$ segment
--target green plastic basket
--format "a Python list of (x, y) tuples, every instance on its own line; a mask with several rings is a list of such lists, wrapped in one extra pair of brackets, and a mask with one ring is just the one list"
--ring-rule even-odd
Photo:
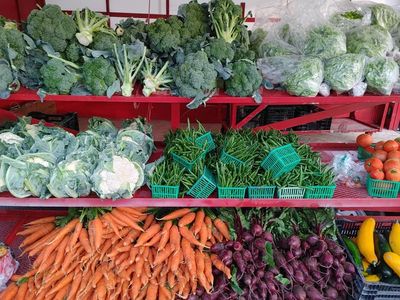
[(270, 151), (266, 158), (262, 162), (260, 166), (266, 170), (270, 170), (274, 179), (275, 179), (286, 173), (287, 173), (294, 169), (300, 162), (300, 157), (292, 146), (293, 145), (289, 144), (284, 146), (276, 148)]
[(179, 194), (179, 186), (171, 186), (155, 185), (151, 185), (152, 197), (153, 198), (178, 198)]
[(389, 181), (385, 180), (378, 180), (368, 177), (367, 180), (367, 189), (369, 196), (373, 197), (386, 198), (397, 198), (400, 188), (400, 182)]
[(296, 187), (284, 187), (282, 188), (278, 188), (278, 198), (283, 199), (299, 199), (304, 198), (305, 190), (304, 188)]
[(192, 170), (193, 166), (195, 165), (197, 161), (204, 157), (204, 155), (207, 153), (204, 153), (198, 157), (198, 158), (193, 161), (189, 161), (182, 157), (174, 153), (171, 153), (173, 160), (185, 168), (189, 170)]
[(186, 194), (193, 196), (195, 198), (207, 198), (213, 193), (216, 188), (217, 185), (214, 177), (212, 173), (206, 168), (205, 168), (204, 172), (202, 175)]
[(357, 156), (360, 161), (363, 161), (368, 159), (372, 157), (372, 154), (368, 152), (363, 148), (362, 147), (358, 147), (358, 156)]
[(233, 163), (238, 166), (245, 164), (246, 163), (239, 159), (238, 159), (231, 155), (227, 153), (223, 150), (221, 153), (220, 161), (224, 163)]
[(198, 146), (203, 147), (205, 146), (205, 150), (207, 153), (215, 149), (216, 148), (211, 132), (207, 132), (196, 139), (195, 142)]
[(247, 187), (222, 187), (218, 186), (218, 198), (234, 198), (243, 199), (245, 198), (246, 188)]
[(261, 199), (274, 198), (275, 190), (276, 187), (274, 186), (249, 186), (248, 189), (248, 194), (249, 198), (254, 199)]
[(332, 185), (334, 186), (311, 186), (306, 188), (305, 197), (307, 199), (331, 199), (333, 198), (336, 187), (336, 185)]

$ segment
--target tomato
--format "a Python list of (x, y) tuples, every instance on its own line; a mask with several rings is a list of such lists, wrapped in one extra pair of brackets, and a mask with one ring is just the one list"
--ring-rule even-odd
[(385, 173), (380, 169), (372, 169), (370, 173), (369, 174), (371, 178), (379, 180), (384, 180), (385, 176)]
[(386, 152), (397, 151), (399, 147), (398, 143), (396, 141), (390, 140), (386, 142), (385, 141), (383, 148)]
[(372, 156), (377, 158), (381, 160), (383, 163), (387, 158), (387, 152), (383, 150), (376, 150), (372, 155)]
[(400, 169), (400, 164), (399, 160), (395, 159), (389, 159), (387, 160), (386, 160), (383, 166), (383, 170), (386, 172), (391, 169), (395, 168)]
[(390, 181), (393, 181), (400, 182), (400, 170), (397, 168), (392, 168), (386, 172), (386, 179)]
[(375, 146), (375, 150), (383, 150), (383, 145), (386, 143), (383, 141), (378, 142)]
[(364, 150), (369, 153), (371, 154), (376, 150), (371, 146), (366, 146), (368, 147), (364, 147)]
[(370, 158), (365, 161), (364, 166), (367, 172), (369, 172), (373, 169), (383, 169), (383, 165), (382, 161), (377, 158)]
[(372, 138), (371, 134), (366, 134), (366, 133), (358, 136), (356, 140), (357, 145), (361, 147), (366, 147), (371, 145), (372, 143)]
[(396, 159), (400, 160), (400, 151), (396, 150), (398, 151), (392, 151), (388, 153), (387, 159)]

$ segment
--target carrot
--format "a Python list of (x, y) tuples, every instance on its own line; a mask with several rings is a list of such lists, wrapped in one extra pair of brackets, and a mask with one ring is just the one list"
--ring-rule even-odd
[(135, 267), (135, 271), (136, 277), (141, 277), (141, 274), (143, 270), (144, 263), (144, 259), (140, 259), (136, 262)]
[(115, 223), (113, 218), (110, 217), (112, 216), (108, 214), (104, 214), (102, 217), (112, 229), (119, 238), (122, 238), (118, 229), (118, 227), (116, 223)]
[(160, 219), (159, 220), (167, 221), (168, 220), (174, 220), (182, 217), (187, 214), (191, 212), (191, 209), (187, 208), (181, 208), (183, 209), (178, 209), (168, 214)]
[(20, 245), (20, 247), (25, 247), (32, 244), (48, 234), (54, 229), (54, 225), (49, 227), (50, 226), (45, 226), (43, 225), (36, 231), (30, 235), (26, 237)]
[(129, 263), (132, 264), (135, 262), (135, 259), (139, 251), (139, 248), (135, 247), (131, 247), (129, 257)]
[(156, 234), (161, 230), (161, 229), (160, 225), (156, 223), (148, 228), (145, 232), (140, 235), (135, 246), (133, 247), (138, 247), (143, 245), (148, 241)]
[[(206, 244), (207, 242), (208, 233), (207, 228), (205, 223), (202, 223), (199, 235), (199, 241), (200, 243), (208, 247), (210, 246)], [(200, 251), (204, 250), (203, 249), (202, 245), (200, 248), (199, 246)]]
[(25, 275), (19, 275), (15, 274), (11, 276), (10, 281), (15, 282), (19, 281), (20, 279), (26, 277), (30, 277)]
[(129, 259), (129, 252), (123, 252), (115, 259), (115, 263), (117, 266), (121, 264), (124, 260)]
[(131, 291), (130, 295), (132, 300), (135, 300), (138, 296), (140, 292), (141, 286), (140, 278), (135, 276), (134, 277), (132, 281)]
[(112, 210), (111, 213), (111, 215), (118, 219), (125, 224), (135, 229), (143, 232), (145, 230), (139, 226), (136, 222), (132, 220), (130, 216), (126, 215), (123, 213), (117, 210)]
[(174, 272), (170, 271), (167, 276), (167, 281), (170, 288), (173, 288), (174, 287), (176, 282), (175, 277), (175, 276)]
[(70, 237), (69, 236), (65, 236), (63, 240), (58, 247), (56, 257), (54, 263), (54, 265), (57, 269), (61, 264), (61, 263), (64, 258), (67, 246), (70, 239)]
[(161, 238), (159, 243), (158, 250), (163, 249), (167, 243), (169, 239), (169, 233), (172, 226), (172, 221), (168, 221), (164, 223), (161, 233)]
[(129, 232), (124, 239), (123, 245), (126, 246), (130, 245), (140, 236), (141, 232), (142, 231), (135, 230), (133, 229), (129, 231)]
[(77, 293), (79, 286), (81, 282), (82, 277), (82, 273), (80, 272), (76, 272), (74, 275), (68, 295), (67, 300), (71, 300), (76, 298), (75, 297)]
[(207, 246), (202, 244), (196, 239), (191, 231), (186, 227), (181, 227), (179, 230), (179, 231), (183, 238), (190, 242), (192, 244), (196, 246), (202, 247), (204, 248), (208, 248)]
[(15, 300), (25, 300), (25, 297), (28, 289), (28, 285), (27, 282), (25, 282), (20, 285), (19, 286), (18, 291), (15, 297)]
[(51, 295), (57, 292), (66, 286), (70, 284), (73, 280), (74, 274), (72, 273), (70, 273), (57, 283), (57, 285), (52, 288), (48, 293), (48, 295)]
[(167, 300), (171, 299), (171, 292), (168, 290), (169, 289), (164, 286), (166, 285), (159, 285), (159, 299), (162, 300)]
[(146, 216), (146, 213), (144, 213), (141, 211), (135, 208), (125, 207), (116, 207), (118, 208), (113, 208), (127, 214), (130, 214), (136, 216)]
[[(141, 280), (141, 284), (144, 286), (146, 286), (148, 284), (149, 280), (148, 276), (147, 276), (146, 272), (142, 272), (140, 279)], [(143, 265), (146, 266), (146, 264)]]
[(223, 236), (216, 227), (213, 227), (212, 231), (213, 237), (214, 237), (216, 241), (221, 242), (222, 242), (224, 238)]
[(150, 238), (152, 239), (143, 245), (145, 246), (148, 247), (151, 247), (158, 243), (161, 239), (161, 232), (158, 232), (157, 234), (152, 237), (154, 238)]
[(57, 228), (51, 232), (46, 236), (43, 237), (29, 246), (30, 247), (25, 248), (24, 252), (27, 251), (29, 251), (29, 256), (35, 256), (44, 249), (47, 245), (48, 241), (52, 239), (58, 233), (60, 229), (58, 228)]
[(179, 265), (182, 261), (182, 253), (179, 247), (173, 254), (170, 258), (171, 262), (170, 264), (170, 268), (172, 272), (176, 272), (178, 270), (179, 266)]
[(149, 287), (148, 285), (146, 296), (146, 300), (155, 300), (157, 299), (158, 291), (158, 285), (151, 282), (150, 281)]
[(204, 257), (204, 271), (206, 278), (212, 287), (214, 280), (214, 279), (212, 271), (212, 263), (209, 255), (207, 254), (205, 254)]
[[(42, 272), (47, 271), (50, 266), (52, 266), (55, 260), (56, 254), (56, 252), (52, 251), (50, 247), (48, 247), (44, 253), (43, 260), (38, 269), (37, 272), (38, 273)], [(48, 252), (51, 252), (47, 258), (45, 258), (46, 254), (49, 249), (51, 250)]]
[(48, 243), (51, 244), (52, 244), (57, 241), (61, 240), (64, 236), (68, 234), (74, 229), (78, 222), (80, 222), (78, 218), (71, 220), (68, 224), (64, 226), (54, 238), (53, 240)]
[(231, 277), (230, 269), (219, 259), (217, 255), (213, 254), (210, 255), (212, 256), (210, 256), (212, 264), (219, 270), (225, 274), (228, 279), (232, 278)]
[(197, 278), (197, 271), (195, 257), (195, 253), (191, 246), (191, 244), (187, 239), (183, 239), (181, 243), (182, 251), (189, 273), (191, 279), (193, 280)]
[(213, 227), (211, 218), (208, 216), (206, 216), (204, 220), (205, 224), (206, 222), (208, 233), (208, 240), (210, 240), (212, 236), (212, 227)]
[(201, 230), (202, 226), (204, 223), (205, 214), (203, 210), (201, 209), (198, 211), (197, 211), (195, 220), (193, 225), (192, 228), (194, 235), (197, 235)]
[(106, 299), (107, 291), (105, 285), (104, 279), (102, 279), (99, 284), (97, 288), (95, 290), (96, 299), (100, 300), (104, 300)]
[(95, 249), (98, 250), (99, 250), (100, 247), (102, 242), (103, 230), (103, 225), (100, 219), (98, 218), (94, 218), (96, 219), (92, 220), (94, 233), (94, 237)]
[(54, 223), (45, 223), (47, 224), (42, 224), (36, 225), (29, 227), (26, 229), (17, 233), (17, 235), (27, 236), (31, 234), (36, 233), (39, 229), (46, 228), (50, 228), (52, 231), (55, 227)]
[(84, 251), (83, 247), (79, 247), (75, 252), (68, 252), (64, 258), (64, 260), (62, 264), (61, 269), (64, 273), (66, 273), (71, 264), (73, 260), (80, 256), (80, 254)]
[(50, 223), (55, 221), (56, 219), (56, 217), (54, 216), (49, 216), (51, 217), (46, 217), (38, 219), (35, 220), (25, 224), (25, 226), (35, 225), (40, 224)]
[(79, 221), (75, 227), (74, 231), (70, 238), (69, 244), (67, 248), (67, 251), (72, 251), (73, 249), (73, 248), (77, 242), (81, 231), (83, 226), (84, 225), (80, 222)]
[(188, 213), (179, 219), (178, 226), (181, 227), (186, 226), (190, 224), (194, 221), (196, 217), (196, 213), (195, 212), (192, 212)]
[(180, 249), (181, 237), (178, 227), (175, 225), (173, 225), (170, 230), (169, 233), (169, 237), (170, 243), (174, 249), (175, 251), (179, 251), (177, 250)]
[(214, 222), (214, 225), (224, 237), (227, 240), (231, 240), (230, 233), (229, 234), (229, 229), (225, 222), (218, 218), (215, 218), (213, 224)]
[(190, 289), (189, 283), (188, 285), (187, 283), (184, 287), (184, 288), (180, 296), (182, 297), (180, 298), (187, 299), (189, 297)]
[(136, 299), (137, 300), (141, 300), (145, 299), (147, 292), (148, 287), (146, 287), (142, 289)]
[(2, 300), (13, 300), (17, 294), (19, 289), (18, 287), (15, 283), (11, 283), (0, 295)]
[(111, 239), (107, 239), (103, 244), (101, 249), (100, 252), (100, 256), (99, 260), (102, 261), (107, 252), (113, 245), (112, 246), (112, 241)]
[(66, 295), (67, 295), (69, 287), (68, 285), (66, 286), (63, 287), (63, 288), (59, 290), (55, 296), (49, 299), (58, 300), (64, 300)]
[(79, 236), (79, 241), (87, 253), (92, 253), (92, 248), (91, 248), (89, 239), (87, 230), (84, 228), (82, 228), (82, 229)]
[(143, 229), (146, 230), (151, 226), (154, 220), (154, 215), (152, 214), (148, 214), (146, 218), (143, 226)]
[(156, 266), (162, 263), (166, 260), (167, 260), (170, 255), (171, 255), (174, 250), (171, 246), (172, 245), (168, 244), (167, 245), (164, 250), (161, 251), (157, 253), (156, 257), (154, 260), (153, 265)]
[(125, 252), (129, 252), (132, 247), (133, 246), (127, 245), (129, 246), (123, 246), (119, 247), (116, 249), (118, 253)]

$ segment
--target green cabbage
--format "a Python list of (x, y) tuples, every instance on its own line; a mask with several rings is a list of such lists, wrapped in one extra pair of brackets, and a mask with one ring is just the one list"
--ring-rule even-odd
[(390, 6), (383, 4), (377, 4), (370, 7), (370, 8), (372, 12), (372, 24), (380, 25), (382, 27), (389, 31), (390, 31), (394, 30), (399, 23), (400, 21), (400, 16), (398, 12), (393, 8)]
[(354, 54), (344, 54), (330, 59), (325, 62), (324, 70), (324, 74), (325, 82), (334, 90), (339, 93), (350, 91), (357, 83), (361, 82), (363, 78), (366, 59), (364, 55)]
[(394, 84), (398, 81), (399, 77), (399, 67), (393, 58), (376, 57), (372, 59), (367, 63), (365, 75), (367, 86), (368, 84), (368, 90), (375, 93), (385, 95), (390, 95), (392, 91)]
[(346, 37), (344, 33), (340, 30), (332, 26), (325, 25), (312, 29), (308, 34), (305, 43), (304, 51), (305, 55), (317, 57), (321, 59), (326, 59), (346, 53)]
[(384, 56), (393, 49), (393, 41), (392, 37), (388, 31), (384, 28), (378, 25), (373, 25), (369, 26), (364, 26), (357, 28), (353, 30), (347, 34), (347, 50), (349, 53), (362, 54), (366, 55), (370, 57), (380, 56)]

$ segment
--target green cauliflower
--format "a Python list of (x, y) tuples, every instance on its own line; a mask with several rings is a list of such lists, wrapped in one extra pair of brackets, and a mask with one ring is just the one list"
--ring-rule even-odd
[(370, 57), (380, 56), (384, 56), (393, 49), (393, 40), (389, 32), (384, 28), (378, 25), (371, 25), (369, 26), (363, 26), (355, 29), (351, 31), (347, 34), (347, 50), (349, 53), (362, 54), (366, 55)]
[(144, 41), (144, 36), (145, 28), (146, 24), (143, 21), (134, 19), (132, 18), (128, 18), (117, 24), (116, 33), (117, 35), (120, 39), (122, 44), (129, 44), (133, 42), (134, 40), (139, 39), (139, 40)]
[(64, 62), (56, 58), (52, 58), (44, 65), (40, 69), (40, 73), (42, 77), (45, 88), (47, 92), (57, 94), (69, 94), (73, 86), (78, 82), (79, 76), (75, 71), (69, 69), (64, 63)]
[(390, 95), (395, 84), (399, 78), (399, 67), (393, 58), (375, 57), (368, 62), (366, 67), (365, 76), (366, 81), (368, 90), (371, 92), (383, 95)]
[[(0, 98), (5, 98), (9, 95), (10, 87), (10, 86), (14, 80), (13, 74), (9, 64), (4, 61), (0, 61)], [(4, 97), (3, 95), (4, 92)]]
[(344, 33), (340, 30), (332, 26), (327, 25), (323, 25), (312, 29), (309, 32), (306, 39), (304, 49), (304, 54), (309, 56), (313, 56), (317, 57), (321, 59), (326, 59), (346, 53), (346, 37)]
[(183, 23), (175, 15), (167, 19), (158, 19), (154, 22), (146, 26), (147, 38), (147, 44), (150, 49), (155, 52), (161, 54), (168, 54), (176, 49), (181, 46), (182, 42), (182, 38), (181, 34)]
[(115, 69), (111, 63), (105, 58), (99, 57), (87, 61), (83, 64), (82, 69), (83, 80), (84, 84), (88, 91), (94, 95), (105, 95), (107, 90), (117, 79)]
[(24, 67), (24, 60), (26, 44), (22, 32), (16, 29), (7, 29), (0, 27), (0, 59), (4, 59), (9, 60), (9, 49), (11, 49), (16, 53), (16, 57), (12, 59), (12, 64), (18, 69)]
[(116, 36), (102, 32), (97, 32), (99, 33), (94, 34), (93, 41), (91, 48), (95, 50), (107, 51), (111, 51), (113, 50), (113, 46), (114, 44), (118, 44), (119, 42)]
[(228, 95), (235, 96), (245, 97), (246, 96), (252, 96), (257, 91), (260, 86), (262, 82), (262, 78), (255, 64), (250, 61), (246, 60), (240, 60), (233, 63), (232, 68), (233, 75), (225, 82), (225, 90)]
[(372, 24), (377, 25), (379, 25), (389, 31), (393, 31), (399, 25), (400, 21), (400, 14), (392, 7), (388, 5), (382, 4), (377, 4), (370, 7), (372, 15)]
[(197, 36), (202, 36), (209, 32), (210, 28), (208, 22), (208, 14), (207, 5), (202, 5), (197, 2), (197, 0), (193, 0), (188, 3), (180, 5), (178, 9), (178, 16), (182, 17), (183, 21), (182, 36), (185, 41), (193, 38)]
[(207, 55), (204, 51), (200, 51), (188, 54), (185, 58), (184, 62), (176, 68), (173, 74), (177, 93), (181, 96), (195, 99), (187, 106), (190, 108), (196, 108), (206, 101), (209, 95), (215, 90), (216, 86), (217, 73), (214, 69), (214, 65), (209, 62)]
[(69, 40), (73, 38), (76, 32), (77, 28), (73, 19), (62, 11), (60, 7), (57, 5), (46, 4), (42, 9), (36, 9), (32, 10), (28, 17), (26, 28), (28, 34), (35, 40), (41, 40), (50, 44), (56, 51), (63, 52), (68, 45)]
[(209, 44), (206, 46), (204, 50), (208, 56), (211, 60), (216, 60), (225, 62), (226, 61), (232, 61), (234, 57), (235, 53), (230, 43), (227, 43), (224, 39), (219, 38), (210, 40)]

